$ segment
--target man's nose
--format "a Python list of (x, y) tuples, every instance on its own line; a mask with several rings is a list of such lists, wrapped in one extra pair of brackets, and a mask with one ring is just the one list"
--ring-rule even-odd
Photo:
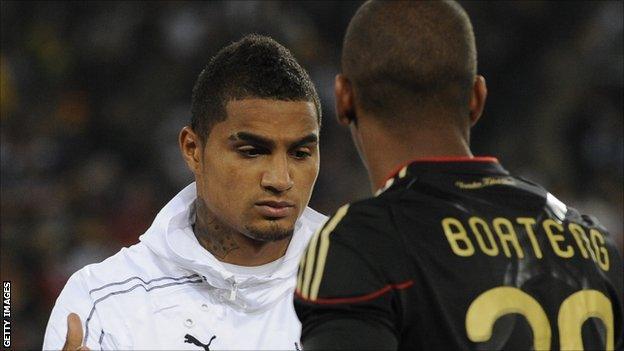
[(269, 168), (263, 174), (261, 183), (262, 187), (276, 193), (280, 193), (288, 190), (292, 188), (294, 184), (289, 171), (289, 162), (287, 157), (275, 157), (269, 166)]

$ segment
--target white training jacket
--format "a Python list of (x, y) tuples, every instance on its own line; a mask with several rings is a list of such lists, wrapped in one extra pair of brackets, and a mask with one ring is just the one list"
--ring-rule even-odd
[(199, 244), (192, 230), (196, 193), (195, 182), (175, 196), (159, 213), (151, 226), (140, 238), (140, 242), (121, 251), (100, 263), (85, 266), (71, 276), (57, 300), (48, 323), (44, 339), (43, 349), (62, 349), (66, 338), (68, 313), (76, 312), (83, 322), (84, 344), (92, 350), (108, 349), (125, 350), (136, 349), (165, 350), (241, 350), (246, 349), (299, 350), (300, 323), (294, 310), (292, 299), (300, 257), (313, 233), (323, 224), (327, 217), (307, 207), (296, 223), (294, 234), (283, 259), (270, 275), (258, 276), (236, 276)]

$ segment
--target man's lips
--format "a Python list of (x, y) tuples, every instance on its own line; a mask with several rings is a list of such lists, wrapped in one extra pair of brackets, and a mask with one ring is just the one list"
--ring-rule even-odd
[(262, 215), (266, 217), (279, 218), (285, 217), (289, 215), (293, 212), (295, 208), (293, 203), (289, 201), (279, 201), (270, 200), (266, 201), (260, 201), (255, 203), (256, 208)]

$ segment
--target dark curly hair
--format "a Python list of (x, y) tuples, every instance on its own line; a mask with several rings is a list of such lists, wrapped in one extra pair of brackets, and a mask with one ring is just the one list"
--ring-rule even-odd
[(192, 115), (191, 126), (204, 142), (207, 138), (212, 127), (217, 123), (225, 120), (227, 116), (225, 108), (228, 101), (249, 98), (261, 98), (290, 101), (309, 101), (315, 104), (319, 126), (321, 122), (321, 109), (320, 102), (312, 81), (307, 73), (298, 63), (288, 49), (269, 37), (253, 34), (245, 37), (223, 48), (213, 57), (200, 74), (193, 89), (191, 111)]

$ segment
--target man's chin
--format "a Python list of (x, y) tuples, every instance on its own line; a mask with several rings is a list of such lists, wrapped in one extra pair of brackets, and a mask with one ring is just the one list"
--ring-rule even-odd
[(293, 227), (279, 223), (281, 221), (265, 221), (269, 223), (264, 223), (260, 225), (249, 225), (245, 226), (245, 230), (244, 235), (248, 237), (253, 240), (265, 242), (271, 242), (278, 241), (290, 238), (293, 235), (294, 229)]

